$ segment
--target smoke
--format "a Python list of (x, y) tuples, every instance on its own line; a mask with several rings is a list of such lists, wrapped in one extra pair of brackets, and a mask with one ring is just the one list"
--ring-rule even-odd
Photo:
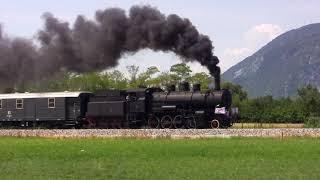
[[(13, 39), (3, 38), (3, 34), (0, 27), (0, 81), (4, 80), (8, 78), (15, 83), (20, 83), (28, 80), (32, 80), (36, 77), (47, 77), (62, 71), (86, 72), (100, 70), (116, 66), (120, 57), (126, 54), (132, 54), (137, 52), (142, 49), (148, 48), (157, 51), (172, 51), (186, 62), (197, 61), (203, 66), (207, 66), (211, 74), (217, 78), (220, 74), (220, 70), (217, 64), (219, 61), (217, 57), (213, 56), (213, 48), (212, 43), (208, 36), (202, 35), (188, 19), (182, 18), (177, 15), (173, 14), (166, 16), (156, 9), (149, 6), (132, 6), (127, 15), (124, 10), (117, 8), (112, 8), (96, 11), (94, 20), (89, 20), (82, 16), (78, 16), (74, 24), (71, 28), (69, 24), (58, 19), (50, 13), (45, 13), (42, 17), (44, 20), (44, 28), (38, 32), (37, 38), (41, 45), (36, 49), (31, 41), (20, 39)], [(19, 73), (23, 75), (23, 78), (19, 77)]]
[(35, 69), (35, 64), (37, 63), (37, 59), (38, 54), (36, 49), (32, 42), (32, 41), (25, 39), (21, 38), (17, 38), (11, 39), (5, 36), (2, 31), (0, 27), (0, 84), (2, 87), (13, 87), (18, 84), (23, 84), (27, 81), (34, 79)]
[(2, 25), (0, 23), (0, 41), (2, 38)]

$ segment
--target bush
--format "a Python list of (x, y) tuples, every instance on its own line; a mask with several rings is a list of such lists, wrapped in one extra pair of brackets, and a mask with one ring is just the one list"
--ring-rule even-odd
[(312, 128), (319, 128), (320, 126), (320, 117), (318, 116), (311, 116), (313, 117), (306, 118), (305, 122), (304, 123), (305, 127)]

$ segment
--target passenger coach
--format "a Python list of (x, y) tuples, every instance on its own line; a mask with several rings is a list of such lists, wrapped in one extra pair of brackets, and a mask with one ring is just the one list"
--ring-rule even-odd
[(92, 93), (86, 92), (54, 92), (50, 93), (24, 93), (4, 94), (0, 94), (0, 126), (9, 126), (32, 127), (36, 126), (51, 127), (75, 127), (79, 121), (78, 120), (85, 117), (87, 106), (87, 102), (91, 94)]

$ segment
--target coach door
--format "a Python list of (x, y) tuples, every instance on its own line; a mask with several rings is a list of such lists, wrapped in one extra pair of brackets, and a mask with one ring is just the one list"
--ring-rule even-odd
[[(0, 99), (0, 121), (5, 121), (10, 120), (11, 116), (12, 118), (11, 114), (11, 110), (8, 114), (7, 107), (7, 100), (5, 99)], [(9, 118), (8, 116), (9, 113)]]
[(36, 118), (36, 99), (24, 99), (24, 121), (34, 122), (34, 121)]
[(66, 104), (67, 108), (66, 113), (67, 118), (66, 116), (67, 121), (68, 120), (76, 120), (76, 118), (80, 116), (80, 99), (78, 98), (66, 98), (67, 103)]

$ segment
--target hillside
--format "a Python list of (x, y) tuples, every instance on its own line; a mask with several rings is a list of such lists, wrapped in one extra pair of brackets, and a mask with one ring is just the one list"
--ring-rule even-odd
[(224, 80), (233, 82), (242, 85), (248, 92), (251, 97), (267, 95), (271, 95), (278, 97), (290, 96), (295, 95), (298, 87), (308, 84), (313, 84), (320, 88), (320, 23), (312, 24), (296, 29), (287, 32), (277, 37), (265, 46), (249, 57), (227, 70), (222, 76)]

